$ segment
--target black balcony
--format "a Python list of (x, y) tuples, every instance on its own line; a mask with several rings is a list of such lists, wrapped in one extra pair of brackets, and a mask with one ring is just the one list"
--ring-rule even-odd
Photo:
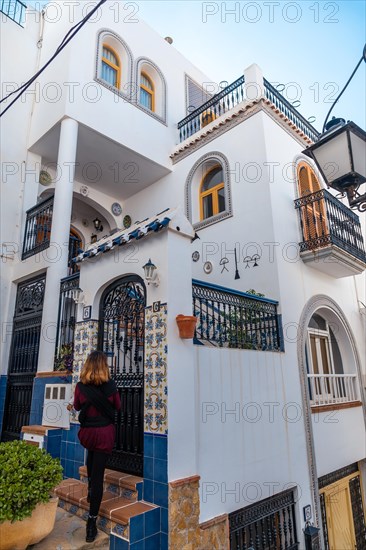
[(50, 238), (52, 222), (53, 206), (54, 197), (50, 197), (28, 210), (26, 214), (26, 223), (24, 237), (22, 256), (22, 260), (30, 257), (44, 250), (50, 246)]
[(195, 342), (201, 344), (224, 348), (228, 348), (267, 351), (283, 351), (283, 343), (280, 317), (277, 312), (277, 302), (272, 300), (206, 283), (194, 279), (192, 283), (193, 303), (193, 314), (198, 318), (195, 336)]
[(300, 254), (305, 262), (312, 262), (315, 267), (336, 277), (341, 277), (361, 273), (366, 267), (366, 256), (363, 237), (359, 217), (350, 209), (325, 189), (324, 189), (295, 200), (295, 207), (298, 211), (301, 229), (302, 240), (299, 244), (300, 248)]
[(25, 12), (27, 7), (24, 3), (19, 0), (0, 0), (0, 12), (2, 13), (19, 25), (23, 27)]

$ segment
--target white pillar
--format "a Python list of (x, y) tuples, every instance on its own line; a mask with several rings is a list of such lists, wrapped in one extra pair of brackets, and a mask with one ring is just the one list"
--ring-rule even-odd
[(73, 188), (77, 146), (78, 124), (75, 120), (67, 118), (62, 121), (61, 125), (57, 166), (57, 175), (55, 187), (54, 204), (53, 210), (50, 247), (43, 254), (48, 259), (48, 263), (42, 322), (42, 329), (39, 352), (38, 371), (52, 371), (54, 363), (56, 328), (59, 302), (60, 280), (68, 275), (68, 249), (71, 217), (73, 194)]
[(246, 99), (249, 101), (256, 100), (265, 95), (263, 76), (262, 70), (260, 68), (257, 64), (253, 64), (244, 70), (244, 75), (245, 83), (244, 81)]

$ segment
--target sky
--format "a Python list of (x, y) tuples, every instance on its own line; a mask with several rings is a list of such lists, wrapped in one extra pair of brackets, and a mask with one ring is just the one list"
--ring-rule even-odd
[[(321, 131), (325, 117), (334, 100), (347, 81), (361, 56), (366, 39), (366, 2), (362, 0), (342, 0), (333, 2), (326, 0), (303, 0), (291, 1), (283, 0), (231, 1), (227, 2), (217, 1), (181, 0), (175, 1), (136, 0), (126, 2), (126, 13), (132, 13), (134, 18), (142, 19), (161, 35), (173, 37), (173, 46), (204, 72), (215, 83), (226, 81), (230, 83), (238, 78), (249, 65), (256, 63), (260, 66), (266, 79), (283, 89), (282, 93), (291, 102), (301, 102), (297, 109), (306, 118), (315, 117), (314, 126)], [(366, 65), (364, 61), (331, 114), (353, 121), (366, 130)], [(47, 3), (40, 0), (28, 0), (27, 5)]]

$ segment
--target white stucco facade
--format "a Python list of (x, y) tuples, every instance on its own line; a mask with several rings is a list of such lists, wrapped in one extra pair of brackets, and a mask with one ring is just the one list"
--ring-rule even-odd
[[(94, 217), (102, 221), (103, 231), (96, 237), (123, 235), (125, 215), (130, 216), (133, 226), (170, 208), (178, 211), (161, 233), (142, 235), (95, 257), (79, 258), (80, 275), (79, 286), (84, 292), (84, 304), (78, 306), (76, 322), (83, 323), (83, 306), (91, 306), (90, 319), (99, 321), (101, 295), (113, 282), (133, 274), (144, 280), (144, 265), (150, 258), (158, 268), (160, 286), (146, 285), (146, 308), (158, 302), (167, 305), (167, 336), (168, 482), (200, 475), (200, 523), (231, 513), (293, 487), (298, 544), (303, 549), (303, 507), (312, 505), (312, 521), (322, 528), (318, 479), (355, 463), (363, 473), (366, 459), (365, 414), (366, 347), (365, 330), (365, 272), (338, 277), (337, 265), (318, 269), (320, 262), (330, 262), (315, 255), (313, 261), (305, 263), (300, 255), (301, 227), (294, 201), (299, 195), (297, 166), (308, 159), (301, 153), (311, 141), (266, 101), (262, 72), (255, 64), (244, 70), (247, 96), (237, 105), (180, 145), (177, 123), (187, 115), (186, 75), (200, 85), (210, 80), (145, 23), (114, 22), (113, 10), (102, 9), (97, 22), (89, 23), (38, 79), (33, 93), (29, 92), (2, 117), (2, 284), (1, 293), (3, 328), (0, 375), (8, 376), (17, 285), (44, 273), (46, 282), (37, 372), (53, 372), (60, 280), (68, 276), (68, 237), (71, 227), (80, 235), (82, 251), (91, 250)], [(192, 279), (242, 294), (252, 289), (277, 303), (283, 332), (281, 350), (232, 349), (180, 339), (175, 319), (178, 314), (192, 315)], [(342, 359), (343, 374), (353, 376), (354, 402), (323, 410), (309, 401), (308, 324), (316, 311), (332, 325)], [(71, 26), (65, 8), (57, 25), (29, 18), (24, 29), (9, 20), (2, 22), (2, 44), (17, 44), (25, 54), (17, 65), (6, 55), (1, 66), (2, 82), (21, 84), (47, 61)], [(192, 167), (223, 159), (227, 217), (200, 227), (199, 173), (191, 174)], [(54, 194), (51, 246), (22, 260), (26, 211)], [(101, 49), (105, 35), (121, 50), (123, 78), (119, 93), (100, 78)], [(140, 67), (145, 63), (156, 81), (156, 112), (148, 112), (138, 101)], [(47, 169), (52, 181), (48, 186), (38, 183), (40, 169)], [(122, 206), (122, 215), (111, 212), (113, 202)], [(81, 6), (75, 3), (75, 22), (81, 18)], [(240, 278), (234, 278), (236, 249)], [(257, 267), (245, 259), (257, 254)], [(203, 269), (207, 260), (213, 265), (210, 274)], [(198, 261), (192, 262), (192, 252), (198, 252)], [(366, 222), (361, 218), (363, 235)]]

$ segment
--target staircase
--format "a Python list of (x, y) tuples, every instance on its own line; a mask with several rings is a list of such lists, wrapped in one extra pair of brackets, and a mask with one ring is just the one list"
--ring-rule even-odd
[[(144, 539), (150, 549), (159, 550), (160, 546), (160, 507), (142, 500), (143, 488), (143, 478), (111, 470), (106, 469), (104, 477), (104, 492), (97, 522), (98, 528), (108, 534), (121, 539), (117, 547), (126, 550), (134, 550)], [(80, 480), (70, 478), (66, 479), (55, 489), (55, 493), (59, 498), (59, 506), (69, 512), (86, 520), (88, 516), (89, 506), (87, 499), (87, 475), (86, 466), (81, 466), (79, 470)]]

